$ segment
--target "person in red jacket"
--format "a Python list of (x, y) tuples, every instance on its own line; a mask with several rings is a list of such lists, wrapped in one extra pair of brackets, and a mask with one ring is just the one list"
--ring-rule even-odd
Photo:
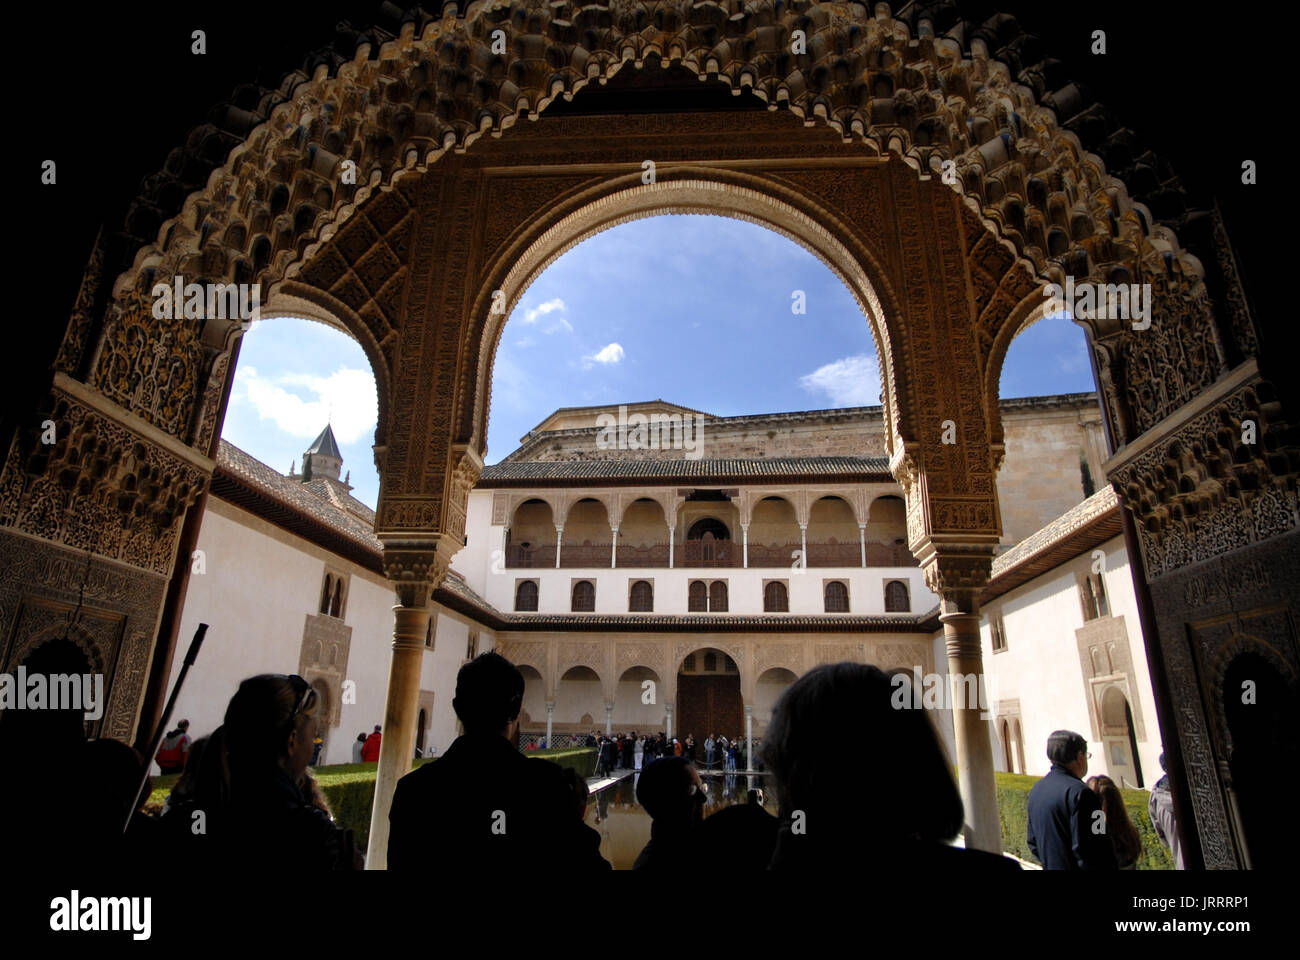
[(373, 732), (366, 740), (362, 750), (362, 762), (376, 762), (379, 760), (381, 743), (381, 725), (376, 725)]

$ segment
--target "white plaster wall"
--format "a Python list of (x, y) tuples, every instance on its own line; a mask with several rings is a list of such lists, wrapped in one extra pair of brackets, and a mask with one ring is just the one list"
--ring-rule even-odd
[(180, 638), (168, 684), (169, 693), (178, 675), (188, 643), (200, 621), (210, 624), (206, 639), (173, 711), (171, 723), (187, 717), (192, 737), (205, 736), (221, 724), (227, 704), (242, 680), (261, 673), (297, 673), (306, 616), (316, 614), (326, 564), (350, 575), (344, 620), (352, 629), (346, 678), (355, 681), (356, 704), (341, 704), (340, 726), (330, 729), (324, 762), (348, 762), (355, 734), (382, 722), (393, 624), (391, 589), (383, 578), (214, 497), (209, 501), (196, 547), (204, 552), (206, 573), (191, 576), (181, 619)]
[[(1047, 737), (1056, 729), (1072, 729), (1089, 740), (1090, 773), (1107, 773), (1103, 743), (1093, 740), (1085, 681), (1081, 670), (1075, 630), (1084, 624), (1075, 573), (1090, 570), (1093, 561), (1090, 551), (994, 600), (982, 610), (981, 637), (986, 674), (990, 677), (989, 700), (994, 709), (998, 700), (1019, 699), (1026, 773), (1043, 776), (1051, 766), (1046, 754)], [(1137, 741), (1144, 783), (1148, 790), (1161, 773), (1158, 760), (1162, 745), (1131, 575), (1122, 538), (1115, 538), (1101, 547), (1107, 560), (1104, 575), (1111, 614), (1124, 616), (1133, 667), (1130, 684), (1142, 711), (1146, 737)], [(1008, 649), (995, 654), (992, 650), (988, 618), (1001, 612)], [(991, 721), (988, 726), (997, 768), (1007, 770), (1001, 742)]]

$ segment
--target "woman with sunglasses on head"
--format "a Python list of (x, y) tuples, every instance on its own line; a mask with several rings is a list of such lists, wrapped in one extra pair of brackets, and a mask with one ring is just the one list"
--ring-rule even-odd
[[(361, 869), (364, 862), (350, 832), (339, 829), (322, 806), (312, 801), (316, 792), (306, 774), (320, 722), (317, 692), (301, 677), (266, 674), (244, 680), (228, 705), (223, 724), (214, 731), (204, 753), (193, 798), (169, 812), (181, 837), (186, 835), (185, 848), (197, 865), (245, 869), (260, 863), (283, 863), (286, 856), (308, 870)], [(198, 812), (202, 812), (203, 832), (194, 832)]]

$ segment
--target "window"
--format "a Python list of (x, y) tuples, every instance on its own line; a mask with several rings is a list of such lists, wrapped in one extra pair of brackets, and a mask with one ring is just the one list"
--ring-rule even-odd
[(764, 587), (764, 612), (788, 612), (788, 591), (786, 585), (780, 581), (770, 581)]
[(691, 653), (685, 658), (683, 662), (682, 672), (695, 672), (695, 654)]
[(594, 612), (595, 598), (595, 587), (591, 581), (581, 580), (575, 583), (572, 590), (572, 601), (571, 608), (572, 612)]
[(653, 612), (653, 587), (649, 581), (639, 580), (632, 583), (629, 599), (629, 612)]
[(322, 615), (343, 619), (345, 612), (345, 576), (327, 569), (324, 578), (318, 611)]
[(1007, 650), (1007, 645), (1004, 625), (1000, 615), (992, 616), (991, 614), (989, 621), (992, 652), (1001, 652)]
[(825, 586), (825, 612), (849, 612), (849, 604), (848, 589), (842, 581), (830, 581)]
[(715, 672), (717, 669), (717, 654), (711, 650), (704, 653), (703, 668), (703, 672)]
[(538, 585), (536, 581), (530, 580), (517, 581), (515, 604), (515, 611), (538, 611)]
[(1081, 599), (1083, 607), (1085, 622), (1109, 615), (1108, 603), (1103, 576), (1099, 573), (1093, 573), (1086, 576), (1080, 583)]
[(691, 581), (688, 592), (688, 612), (707, 612), (708, 606), (708, 589), (703, 581)]
[(910, 612), (910, 602), (907, 584), (903, 581), (894, 580), (885, 584), (885, 612)]
[(711, 612), (728, 612), (728, 585), (726, 581), (719, 580), (711, 583), (709, 589), (709, 608)]

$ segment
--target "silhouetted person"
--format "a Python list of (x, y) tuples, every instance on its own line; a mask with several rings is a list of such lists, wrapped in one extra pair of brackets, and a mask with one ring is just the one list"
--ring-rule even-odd
[(600, 855), (601, 834), (593, 828), (585, 824), (585, 816), (590, 792), (585, 778), (574, 768), (563, 768), (566, 784), (571, 794), (578, 823), (581, 825), (578, 831), (579, 843), (585, 844), (585, 859), (599, 869), (612, 870), (612, 865)]
[(1082, 782), (1088, 762), (1087, 743), (1080, 734), (1066, 730), (1057, 730), (1049, 736), (1047, 754), (1052, 763), (1050, 771), (1030, 791), (1027, 802), (1027, 837), (1029, 848), (1046, 870), (1116, 870), (1117, 866), (1111, 842), (1106, 832), (1100, 798)]
[[(1020, 869), (1015, 861), (989, 853), (949, 846), (963, 825), (963, 805), (945, 755), (928, 716), (920, 709), (895, 709), (892, 700), (897, 684), (910, 685), (909, 674), (886, 674), (876, 667), (848, 662), (816, 667), (795, 681), (777, 701), (761, 747), (776, 788), (781, 822), (769, 870), (836, 875), (849, 870), (877, 876), (895, 876), (900, 872), (979, 872)], [(862, 731), (855, 764), (844, 766), (842, 730)], [(910, 687), (905, 702), (912, 703)]]
[(598, 853), (593, 857), (575, 810), (575, 800), (562, 768), (549, 760), (525, 757), (518, 749), (518, 720), (524, 692), (524, 678), (517, 668), (499, 654), (488, 652), (463, 665), (458, 673), (453, 707), (465, 730), (438, 760), (409, 773), (398, 782), (389, 815), (388, 868), (395, 870), (447, 869), (453, 873), (490, 874), (504, 881), (525, 869), (533, 875), (602, 869)]
[(757, 790), (749, 790), (747, 803), (730, 805), (705, 818), (700, 828), (702, 847), (710, 851), (710, 856), (744, 871), (762, 871), (766, 869), (774, 851), (779, 827), (779, 820), (764, 809), (759, 801)]
[(162, 814), (166, 815), (173, 807), (192, 798), (197, 787), (198, 773), (209, 738), (205, 736), (193, 741), (187, 754), (185, 771), (173, 786), (164, 804)]
[[(1154, 786), (1149, 797), (1148, 808), (1149, 817), (1157, 836), (1164, 846), (1169, 849), (1174, 862), (1175, 869), (1184, 869), (1180, 836), (1178, 832), (1172, 796), (1172, 791), (1168, 774), (1164, 773)], [(1162, 751), (1158, 759), (1163, 772), (1166, 768), (1165, 755)]]
[(636, 786), (637, 801), (652, 818), (651, 837), (634, 862), (633, 869), (684, 875), (699, 864), (701, 849), (698, 843), (703, 806), (706, 798), (703, 785), (697, 771), (684, 757), (674, 756), (655, 760), (644, 769)]
[[(185, 859), (195, 868), (248, 872), (293, 864), (295, 869), (309, 871), (361, 869), (363, 861), (350, 832), (339, 829), (332, 820), (307, 773), (319, 724), (319, 697), (302, 677), (266, 674), (243, 680), (227, 708), (223, 724), (211, 734), (200, 763), (192, 798), (172, 806), (163, 822), (170, 825), (169, 837), (185, 849)], [(193, 832), (196, 822), (205, 825), (202, 833)]]
[(179, 774), (183, 772), (186, 766), (187, 757), (192, 741), (188, 734), (189, 720), (181, 719), (174, 730), (168, 732), (160, 745), (155, 758), (163, 775)]

